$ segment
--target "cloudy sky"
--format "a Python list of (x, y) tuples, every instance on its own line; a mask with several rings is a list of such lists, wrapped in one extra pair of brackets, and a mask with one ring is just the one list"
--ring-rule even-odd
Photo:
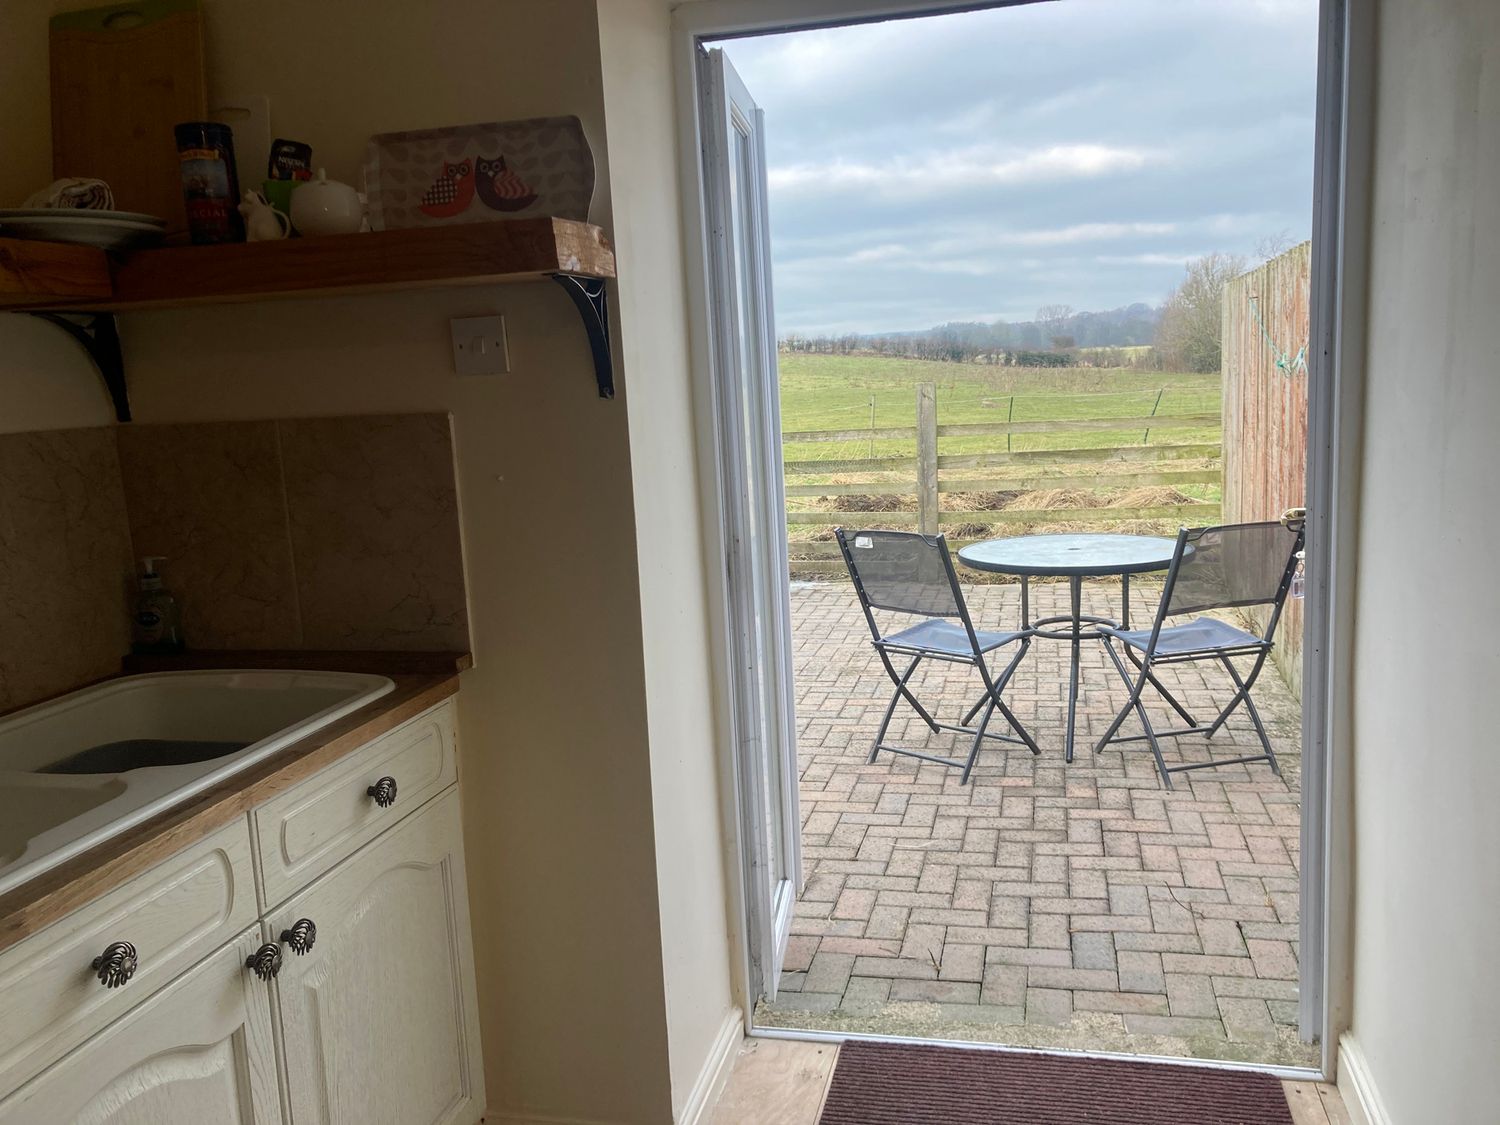
[(1177, 284), (1186, 260), (1217, 249), (1251, 256), (1269, 236), (1301, 241), (1310, 232), (1316, 44), (1316, 0), (1064, 0), (982, 12), (729, 41), (726, 52), (766, 115), (778, 331), (825, 332), (919, 329), (950, 320), (1030, 319), (1046, 303), (1098, 311), (1140, 301), (1157, 303)]

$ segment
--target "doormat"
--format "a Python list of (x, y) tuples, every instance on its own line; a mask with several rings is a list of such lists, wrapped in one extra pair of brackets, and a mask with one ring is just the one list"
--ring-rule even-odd
[(819, 1125), (1124, 1125), (1294, 1125), (1280, 1082), (1270, 1075), (1200, 1067), (920, 1045), (846, 1042), (841, 1048)]

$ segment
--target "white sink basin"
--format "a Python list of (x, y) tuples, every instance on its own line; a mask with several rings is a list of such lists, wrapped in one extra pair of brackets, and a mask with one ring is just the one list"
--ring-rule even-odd
[(355, 673), (256, 670), (250, 671), (184, 671), (124, 677), (0, 718), (0, 894), (247, 767), (394, 689), (393, 681), (381, 676)]

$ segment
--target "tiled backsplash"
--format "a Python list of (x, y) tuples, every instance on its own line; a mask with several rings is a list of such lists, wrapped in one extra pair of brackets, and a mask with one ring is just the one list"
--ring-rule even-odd
[(245, 422), (127, 426), (0, 436), (0, 709), (15, 707), (115, 672), (128, 645), (135, 558), (165, 555), (164, 581), (181, 602), (185, 639), (195, 649), (304, 649), (468, 650), (469, 643), (450, 423), (446, 415), (423, 414)]
[(126, 585), (131, 569), (131, 548), (114, 435), (108, 428), (0, 435), (0, 709), (10, 709), (115, 673), (129, 642)]

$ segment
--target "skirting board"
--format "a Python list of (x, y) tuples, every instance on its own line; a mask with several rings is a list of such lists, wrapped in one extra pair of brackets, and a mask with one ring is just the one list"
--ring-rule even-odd
[(1381, 1100), (1367, 1061), (1357, 1041), (1349, 1035), (1343, 1035), (1339, 1041), (1337, 1086), (1353, 1125), (1393, 1125)]
[(744, 1038), (744, 1013), (737, 1007), (729, 1010), (716, 1034), (708, 1055), (678, 1117), (679, 1125), (706, 1125), (727, 1081)]

